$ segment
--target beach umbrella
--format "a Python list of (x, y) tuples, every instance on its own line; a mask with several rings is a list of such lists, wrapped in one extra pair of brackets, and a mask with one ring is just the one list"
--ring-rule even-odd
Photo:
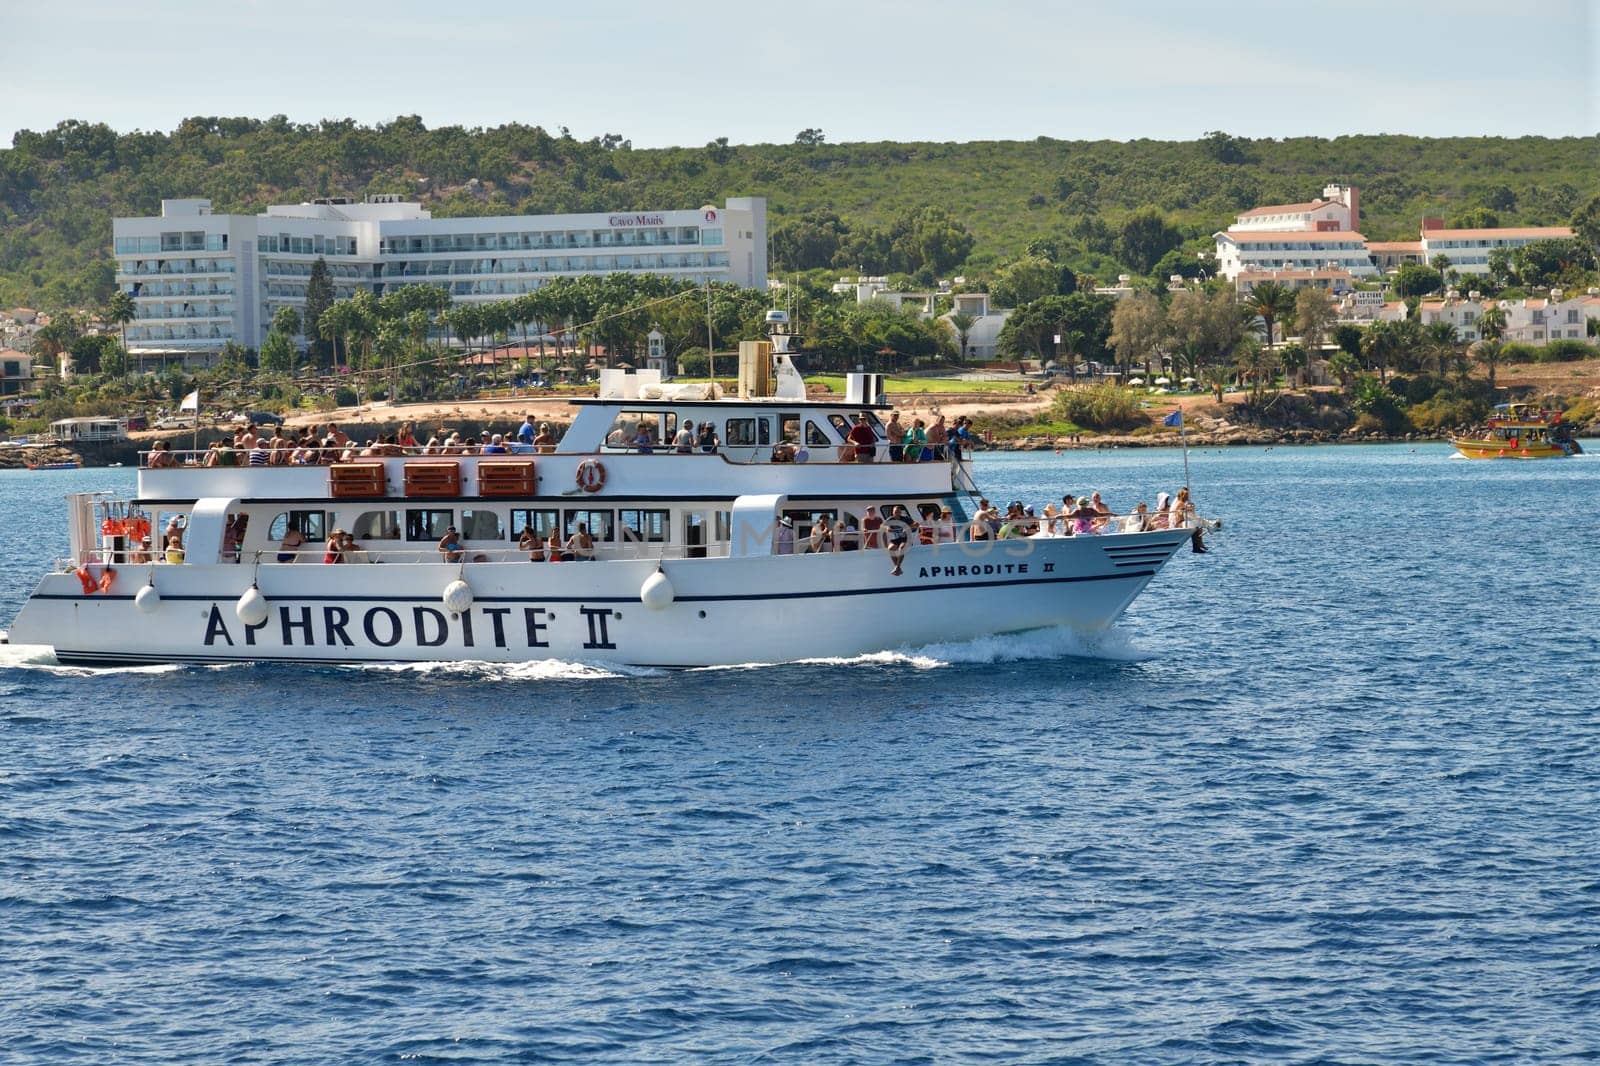
[(1198, 380), (1192, 376), (1186, 376), (1180, 379), (1182, 384), (1193, 384)]
[(1135, 376), (1128, 379), (1128, 384), (1133, 385), (1141, 385), (1145, 384), (1144, 378)]
[(1155, 384), (1164, 386), (1170, 384), (1170, 378), (1163, 376), (1155, 379)]

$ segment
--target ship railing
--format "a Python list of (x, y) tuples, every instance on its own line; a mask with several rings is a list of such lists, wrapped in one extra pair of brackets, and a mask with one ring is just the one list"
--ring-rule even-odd
[[(267, 463), (253, 466), (249, 461), (250, 449), (232, 449), (233, 459), (225, 465), (217, 448), (140, 450), (140, 466), (145, 469), (301, 468), (333, 465), (337, 463), (386, 458), (488, 458), (493, 459), (554, 454), (554, 447), (533, 448), (519, 444), (503, 452), (484, 453), (479, 446), (448, 448), (388, 445), (374, 448), (362, 447), (323, 448), (319, 446), (280, 448), (269, 451)], [(789, 463), (843, 465), (856, 465), (861, 460), (848, 456), (855, 450), (839, 446), (815, 446), (788, 454), (769, 455), (772, 446), (723, 445), (707, 453), (698, 446), (683, 452), (672, 446), (631, 446), (605, 445), (596, 453), (563, 453), (570, 456), (666, 456), (716, 458), (738, 465), (783, 465)], [(929, 447), (926, 459), (901, 461), (913, 465), (922, 462), (945, 462), (948, 458), (945, 447)], [(891, 464), (886, 444), (879, 444), (872, 465)]]

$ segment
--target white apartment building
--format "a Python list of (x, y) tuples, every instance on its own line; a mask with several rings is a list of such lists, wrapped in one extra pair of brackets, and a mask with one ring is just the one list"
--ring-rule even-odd
[(1442, 300), (1424, 300), (1418, 306), (1418, 319), (1425, 326), (1442, 320), (1455, 326), (1460, 341), (1469, 343), (1480, 339), (1478, 323), (1486, 309), (1497, 306), (1504, 312), (1505, 322), (1500, 341), (1543, 346), (1555, 340), (1586, 340), (1588, 318), (1600, 318), (1600, 299), (1593, 294), (1582, 296), (1569, 296), (1559, 289), (1554, 289), (1548, 298), (1532, 298), (1509, 300), (1484, 300), (1470, 292), (1465, 300), (1454, 292)]
[(1451, 268), (1462, 274), (1487, 274), (1489, 253), (1497, 248), (1514, 249), (1536, 241), (1572, 238), (1573, 232), (1569, 227), (1511, 227), (1476, 229), (1447, 229), (1434, 227), (1421, 230), (1422, 262), (1430, 263), (1436, 255), (1446, 255)]
[(1360, 233), (1351, 231), (1229, 231), (1215, 233), (1218, 274), (1234, 282), (1241, 273), (1306, 270), (1311, 271), (1344, 270), (1357, 278), (1376, 275), (1364, 239)]
[(359, 203), (341, 199), (269, 207), (260, 215), (215, 215), (208, 199), (164, 199), (159, 217), (116, 218), (113, 227), (116, 284), (135, 298), (136, 318), (126, 329), (131, 351), (215, 351), (230, 340), (251, 348), (261, 344), (279, 307), (303, 308), (307, 280), (318, 257), (326, 261), (337, 299), (364, 288), (380, 294), (405, 284), (426, 283), (444, 287), (456, 302), (491, 302), (533, 291), (557, 277), (627, 271), (680, 277), (699, 284), (710, 280), (766, 289), (766, 200), (758, 197), (728, 198), (725, 206), (663, 211), (435, 219), (417, 203), (381, 196)]
[(1359, 231), (1359, 193), (1354, 187), (1331, 184), (1325, 187), (1321, 198), (1305, 203), (1260, 206), (1238, 214), (1234, 225), (1229, 227), (1230, 232), (1311, 230)]

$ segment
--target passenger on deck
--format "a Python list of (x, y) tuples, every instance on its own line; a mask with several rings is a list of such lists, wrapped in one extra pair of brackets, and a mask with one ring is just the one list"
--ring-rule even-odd
[(557, 442), (548, 423), (540, 423), (539, 432), (535, 437), (533, 443), (538, 452), (542, 454), (555, 452)]
[(861, 527), (863, 535), (863, 546), (868, 549), (877, 549), (883, 546), (883, 540), (881, 532), (883, 524), (883, 519), (875, 505), (869, 505), (865, 510), (861, 523)]
[(691, 454), (695, 443), (694, 424), (691, 420), (685, 420), (681, 425), (673, 440), (675, 452), (679, 454)]
[(182, 563), (185, 557), (184, 542), (184, 529), (179, 518), (175, 516), (169, 520), (163, 535), (163, 548), (167, 562), (175, 564)]
[(540, 537), (533, 526), (529, 525), (525, 527), (519, 538), (518, 545), (519, 550), (529, 554), (529, 560), (535, 562), (546, 561), (546, 551), (544, 539)]
[(911, 427), (905, 434), (904, 443), (906, 460), (916, 462), (926, 461), (930, 457), (927, 448), (928, 440), (925, 423), (922, 419), (915, 419)]
[(292, 563), (296, 561), (300, 549), (305, 542), (305, 538), (297, 524), (289, 523), (281, 543), (276, 559), (280, 563)]
[(957, 539), (957, 532), (955, 526), (952, 507), (946, 505), (942, 505), (940, 511), (939, 517), (937, 522), (935, 539), (936, 543), (954, 543)]
[(807, 554), (813, 554), (831, 551), (832, 545), (832, 532), (827, 515), (819, 515), (812, 524), (807, 547)]
[(927, 441), (931, 451), (931, 458), (935, 460), (943, 460), (946, 456), (946, 448), (949, 438), (949, 434), (944, 415), (940, 413), (935, 415), (934, 419), (927, 431)]
[(854, 551), (860, 549), (863, 538), (862, 533), (853, 517), (847, 514), (841, 517), (834, 530), (834, 543), (833, 547), (835, 551)]
[(593, 538), (590, 533), (586, 523), (580, 522), (576, 526), (575, 531), (568, 539), (566, 546), (567, 558), (574, 561), (595, 561), (596, 557)]
[(905, 449), (906, 427), (901, 423), (898, 411), (892, 411), (889, 420), (885, 426), (888, 443), (888, 458), (890, 462), (898, 462), (903, 460), (905, 456)]
[(653, 434), (649, 426), (641, 424), (631, 441), (632, 447), (640, 454), (653, 454), (655, 441)]
[(517, 429), (517, 439), (520, 444), (530, 447), (534, 444), (536, 433), (532, 414), (527, 414), (522, 424)]
[(446, 562), (454, 563), (462, 561), (464, 553), (461, 543), (461, 539), (455, 527), (450, 524), (437, 545), (437, 549)]
[(795, 463), (796, 447), (791, 441), (783, 440), (773, 447), (771, 455), (771, 463)]
[(487, 455), (502, 455), (509, 454), (509, 449), (505, 446), (502, 434), (493, 434), (489, 443), (483, 447), (482, 454)]
[(782, 555), (794, 555), (795, 544), (793, 525), (793, 519), (786, 515), (780, 519), (775, 536), (775, 554)]
[(867, 414), (862, 413), (857, 416), (855, 425), (849, 430), (848, 437), (855, 450), (854, 461), (861, 463), (869, 463), (875, 461), (877, 440), (875, 432), (869, 423)]
[(901, 576), (903, 559), (906, 553), (913, 523), (908, 513), (903, 505), (898, 505), (887, 521), (886, 528), (888, 551), (893, 566), (891, 572), (893, 576)]
[(345, 532), (341, 529), (335, 528), (330, 533), (325, 546), (325, 552), (323, 560), (323, 564), (337, 564), (343, 561), (342, 557)]
[(1165, 491), (1158, 494), (1154, 513), (1150, 521), (1150, 529), (1165, 529), (1170, 528), (1170, 511), (1171, 495)]
[(721, 443), (712, 422), (704, 420), (701, 424), (698, 436), (698, 445), (701, 453), (712, 454), (717, 452)]
[(1151, 521), (1147, 504), (1141, 501), (1135, 505), (1134, 512), (1124, 520), (1124, 532), (1148, 532), (1151, 528)]
[(236, 514), (226, 516), (221, 545), (221, 558), (223, 562), (239, 562), (239, 550), (243, 537), (243, 517)]
[(409, 450), (417, 447), (417, 443), (411, 422), (402, 423), (399, 432), (396, 436), (395, 441), (401, 448)]
[(147, 460), (149, 467), (153, 469), (168, 468), (175, 466), (175, 456), (171, 450), (169, 442), (165, 441), (158, 441), (153, 444)]

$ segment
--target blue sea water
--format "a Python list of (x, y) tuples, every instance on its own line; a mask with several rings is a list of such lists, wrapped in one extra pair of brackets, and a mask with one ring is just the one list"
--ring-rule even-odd
[[(1600, 459), (1519, 463), (1464, 462), (1431, 445), (1196, 452), (1192, 477), (1202, 509), (1226, 520), (1209, 556), (1178, 555), (1108, 640), (1089, 647), (1063, 633), (1039, 633), (828, 662), (662, 674), (566, 664), (484, 667), (59, 669), (13, 648), (0, 657), (0, 1063), (704, 1062), (1556, 1062), (1600, 1057), (1600, 507)], [(1181, 482), (1175, 451), (983, 456), (978, 479), (991, 497), (1035, 502), (1097, 488), (1118, 508)], [(0, 618), (9, 619), (48, 560), (66, 549), (60, 493), (131, 484), (131, 472), (0, 473)]]

